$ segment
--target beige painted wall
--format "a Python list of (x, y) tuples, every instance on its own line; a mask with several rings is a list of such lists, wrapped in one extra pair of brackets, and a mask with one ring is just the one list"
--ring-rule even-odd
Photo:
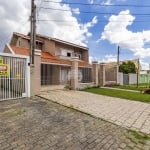
[(87, 50), (84, 50), (80, 48), (77, 48), (73, 46), (67, 46), (63, 44), (60, 44), (56, 43), (55, 50), (55, 55), (57, 56), (61, 56), (60, 58), (64, 59), (68, 59), (68, 57), (62, 56), (61, 52), (62, 49), (64, 49), (72, 52), (72, 57), (75, 57), (76, 52), (77, 54), (81, 54), (81, 60), (88, 62), (89, 62), (89, 55)]
[(82, 59), (87, 62), (89, 62), (89, 55), (88, 51), (83, 51), (82, 55)]
[(11, 52), (7, 45), (5, 45), (3, 52), (6, 53), (11, 53)]
[(44, 42), (43, 50), (52, 54), (53, 55), (55, 55), (55, 43), (52, 41), (46, 39)]
[[(40, 38), (38, 37), (39, 40), (43, 41), (43, 45), (42, 50), (50, 53), (55, 56), (62, 56), (61, 51), (61, 49), (65, 49), (72, 52), (72, 57), (75, 57), (75, 53), (80, 54), (81, 54), (81, 60), (88, 62), (89, 62), (89, 54), (88, 50), (83, 49), (78, 47), (72, 46), (74, 45), (69, 45), (59, 42), (57, 42), (54, 40), (49, 39), (40, 37)], [(13, 36), (13, 37), (10, 44), (17, 46), (23, 47), (25, 48), (29, 48), (30, 46), (29, 40), (27, 39), (23, 39), (25, 38), (19, 37)], [(61, 59), (67, 59), (70, 57), (64, 57)]]
[[(16, 46), (25, 48), (29, 48), (30, 46), (29, 41), (26, 39), (22, 38), (18, 38), (17, 41)], [(20, 45), (19, 46), (19, 44), (20, 44)]]

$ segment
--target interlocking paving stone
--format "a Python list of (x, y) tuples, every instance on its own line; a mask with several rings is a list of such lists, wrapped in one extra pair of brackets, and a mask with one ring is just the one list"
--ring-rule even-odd
[(38, 97), (34, 97), (31, 99), (16, 100), (7, 102), (0, 102), (0, 150), (104, 150), (115, 150), (119, 149), (124, 150), (136, 149), (143, 150), (150, 149), (150, 143), (146, 140), (144, 144), (139, 142), (139, 139), (131, 138), (132, 136), (128, 130), (124, 128), (119, 126), (100, 119), (98, 119), (83, 113), (77, 111), (46, 100)]
[(81, 91), (58, 90), (57, 90), (53, 91), (43, 92), (39, 96), (46, 98), (64, 105), (70, 107), (74, 107), (74, 108), (92, 115), (103, 119), (116, 124), (120, 126), (132, 129), (143, 132), (149, 134), (150, 134), (150, 103), (145, 103), (134, 101), (122, 99), (111, 97), (99, 95)]

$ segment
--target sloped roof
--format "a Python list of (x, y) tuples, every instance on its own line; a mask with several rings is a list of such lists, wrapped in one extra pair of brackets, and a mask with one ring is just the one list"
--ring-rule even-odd
[(29, 56), (29, 49), (25, 48), (22, 48), (10, 45), (10, 46), (16, 55), (17, 54), (22, 55)]
[(55, 57), (49, 53), (47, 52), (43, 52), (42, 50), (41, 55), (41, 62), (53, 63), (60, 64), (71, 65), (71, 62), (67, 60), (62, 60)]
[[(77, 45), (77, 44), (66, 41), (60, 39), (54, 38), (39, 34), (36, 34), (36, 40), (40, 41), (38, 42), (44, 42), (41, 40), (39, 40), (39, 38), (43, 38), (57, 42), (65, 44), (76, 47), (86, 50), (88, 50), (88, 47), (80, 45)], [(29, 40), (30, 38), (30, 36), (29, 35), (25, 35), (20, 33), (14, 32), (13, 34), (15, 35)]]
[[(59, 59), (48, 52), (42, 51), (41, 52), (41, 62), (46, 63), (54, 63), (60, 65), (71, 65), (71, 61), (69, 60), (67, 60)], [(13, 53), (21, 55), (29, 56), (29, 49), (25, 48), (18, 47), (10, 45), (11, 49), (15, 52)], [(88, 66), (87, 67), (91, 66), (90, 64), (84, 61), (79, 61), (79, 65), (80, 67), (84, 67)]]
[[(30, 40), (30, 36), (29, 35), (25, 35), (20, 33), (14, 32), (13, 35), (15, 35), (19, 37), (23, 37), (22, 38)], [(37, 36), (36, 38), (36, 41), (43, 43), (45, 41), (40, 40)]]

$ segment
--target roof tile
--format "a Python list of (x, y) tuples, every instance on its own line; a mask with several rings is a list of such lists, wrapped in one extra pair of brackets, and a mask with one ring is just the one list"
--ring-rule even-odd
[[(52, 55), (48, 52), (46, 52), (42, 51), (41, 54), (41, 62), (54, 63), (64, 65), (62, 64), (67, 65), (71, 65), (71, 61), (69, 60), (65, 60), (59, 59)], [(15, 54), (24, 55), (29, 56), (29, 49), (25, 48), (18, 47), (14, 46), (11, 45), (11, 47)], [(90, 64), (84, 61), (79, 61), (79, 66), (91, 66)]]

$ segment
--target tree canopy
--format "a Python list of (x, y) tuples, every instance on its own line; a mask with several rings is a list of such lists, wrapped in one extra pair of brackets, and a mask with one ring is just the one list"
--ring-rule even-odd
[(123, 62), (119, 67), (119, 72), (122, 72), (126, 74), (131, 73), (136, 73), (136, 68), (135, 64), (131, 61), (127, 61), (129, 62)]

